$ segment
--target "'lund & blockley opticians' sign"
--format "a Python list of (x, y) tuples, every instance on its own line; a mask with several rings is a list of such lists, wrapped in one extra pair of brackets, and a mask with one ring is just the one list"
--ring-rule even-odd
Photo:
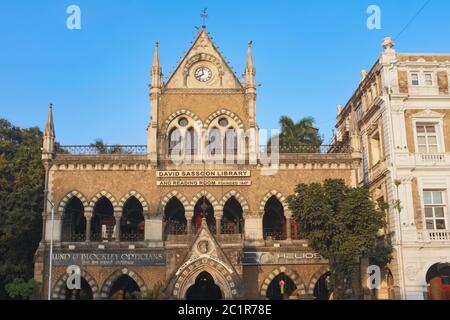
[(121, 265), (119, 266), (132, 265), (142, 266), (151, 265), (165, 265), (165, 255), (162, 253), (53, 253), (53, 265), (95, 265), (110, 266)]
[[(161, 180), (157, 180), (157, 186), (251, 186), (251, 180), (245, 179), (234, 179), (237, 178), (247, 178), (251, 176), (251, 172), (248, 170), (225, 170), (203, 171), (184, 171), (157, 171), (155, 176)], [(226, 178), (226, 180), (220, 179), (218, 178)]]

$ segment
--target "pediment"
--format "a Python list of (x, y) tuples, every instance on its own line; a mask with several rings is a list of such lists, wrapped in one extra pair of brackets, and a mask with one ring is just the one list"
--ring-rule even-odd
[(420, 112), (413, 114), (413, 118), (434, 118), (444, 118), (445, 115), (442, 113), (437, 112), (430, 109), (427, 109)]
[[(243, 89), (242, 84), (225, 60), (209, 36), (205, 28), (202, 28), (193, 44), (178, 64), (175, 69), (166, 82), (165, 88), (172, 89), (216, 89), (220, 88), (229, 89)], [(211, 78), (203, 82), (196, 79), (195, 74), (196, 70), (205, 67), (211, 71)]]

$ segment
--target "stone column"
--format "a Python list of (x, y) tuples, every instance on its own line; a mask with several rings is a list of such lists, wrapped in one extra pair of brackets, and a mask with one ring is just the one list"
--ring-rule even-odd
[(223, 224), (221, 224), (223, 217), (223, 212), (222, 210), (218, 210), (215, 212), (216, 220), (216, 235), (220, 235), (222, 233), (221, 226)]
[(245, 217), (245, 227), (244, 225), (245, 239), (248, 240), (263, 240), (263, 231), (262, 214), (258, 214), (258, 212), (249, 212), (249, 215)]
[(114, 215), (115, 219), (115, 241), (120, 241), (120, 228), (121, 216), (122, 218), (121, 213), (116, 213), (115, 211)]
[(91, 222), (93, 214), (94, 213), (90, 210), (85, 212), (86, 224), (86, 242), (90, 242), (91, 228)]
[(285, 215), (286, 217), (286, 239), (288, 240), (292, 240), (291, 231), (291, 223), (292, 213), (290, 211), (286, 211)]
[(194, 214), (193, 209), (191, 210), (185, 209), (185, 216), (187, 223), (187, 234), (191, 234), (192, 226), (192, 219)]

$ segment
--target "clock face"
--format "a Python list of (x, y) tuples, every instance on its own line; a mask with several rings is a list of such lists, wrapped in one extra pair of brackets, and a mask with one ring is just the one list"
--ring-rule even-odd
[(195, 74), (194, 75), (197, 80), (201, 82), (205, 82), (209, 81), (212, 77), (212, 72), (209, 68), (205, 67), (200, 67), (195, 70)]

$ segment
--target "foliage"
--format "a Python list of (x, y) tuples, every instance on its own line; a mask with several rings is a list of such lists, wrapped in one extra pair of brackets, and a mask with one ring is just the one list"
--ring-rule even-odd
[(309, 241), (309, 245), (325, 258), (329, 260), (331, 275), (331, 284), (336, 299), (342, 299), (345, 295), (345, 291), (355, 285), (354, 278), (358, 271), (360, 259), (369, 255), (377, 246), (377, 231), (383, 227), (384, 213), (376, 207), (369, 197), (368, 188), (351, 188), (346, 186), (344, 180), (328, 179), (323, 184), (315, 183), (309, 185), (301, 184), (296, 187), (295, 194), (288, 197), (288, 203), (304, 237)]
[(146, 300), (161, 300), (163, 297), (164, 296), (163, 291), (163, 286), (161, 282), (159, 281), (154, 285), (152, 289), (148, 290), (143, 296), (143, 299)]
[(120, 146), (116, 145), (109, 147), (106, 146), (102, 139), (96, 139), (94, 143), (90, 144), (90, 146), (95, 148), (97, 149), (99, 154), (117, 154), (122, 153), (123, 150), (122, 149)]
[(310, 117), (305, 117), (301, 119), (297, 122), (294, 122), (291, 118), (286, 116), (282, 116), (279, 121), (281, 132), (279, 135), (279, 146), (295, 146), (299, 145), (316, 146), (320, 146), (324, 140), (320, 136), (318, 130), (314, 126), (314, 118)]
[(12, 282), (8, 283), (5, 288), (7, 293), (10, 298), (19, 300), (30, 300), (33, 296), (37, 295), (39, 288), (39, 283), (32, 279), (27, 281), (21, 278), (15, 278)]
[(8, 297), (4, 286), (16, 278), (29, 279), (33, 277), (33, 258), (41, 237), (43, 202), (44, 172), (41, 160), (42, 132), (37, 128), (22, 129), (14, 126), (5, 119), (0, 119), (0, 247), (0, 300)]

